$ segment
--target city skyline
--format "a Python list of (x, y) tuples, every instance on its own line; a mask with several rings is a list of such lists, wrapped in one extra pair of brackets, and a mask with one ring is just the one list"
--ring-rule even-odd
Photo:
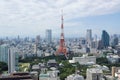
[(16, 35), (25, 36), (35, 36), (39, 34), (43, 37), (44, 35), (45, 37), (45, 30), (47, 29), (51, 29), (53, 34), (53, 36), (55, 36), (59, 37), (60, 35), (61, 13), (61, 9), (63, 9), (65, 34), (65, 37), (76, 36), (82, 37), (86, 35), (86, 30), (88, 29), (92, 29), (93, 35), (96, 34), (100, 36), (101, 36), (102, 32), (102, 30), (106, 30), (110, 35), (113, 34), (119, 34), (120, 24), (119, 25), (120, 17), (120, 1), (118, 0), (110, 0), (112, 1), (104, 0), (99, 0), (101, 1), (95, 0), (93, 3), (93, 0), (73, 0), (75, 1), (69, 0), (50, 0), (52, 1), (46, 0), (28, 0), (24, 1), (24, 0), (19, 1), (13, 0), (1, 0), (0, 3), (0, 37), (9, 36), (18, 36)]

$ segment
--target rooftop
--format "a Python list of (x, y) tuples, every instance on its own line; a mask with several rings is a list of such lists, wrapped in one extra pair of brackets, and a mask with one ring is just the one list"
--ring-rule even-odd
[(57, 63), (55, 59), (52, 59), (47, 62), (49, 63)]
[(91, 73), (103, 73), (102, 69), (95, 68), (91, 68), (86, 70), (89, 71)]

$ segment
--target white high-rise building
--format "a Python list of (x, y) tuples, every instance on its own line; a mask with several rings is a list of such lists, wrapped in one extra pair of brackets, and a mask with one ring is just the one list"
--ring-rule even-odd
[(0, 61), (3, 62), (8, 63), (8, 55), (9, 49), (7, 44), (3, 44), (5, 45), (0, 45)]
[(47, 29), (46, 32), (46, 39), (47, 43), (51, 43), (52, 41), (52, 30), (51, 29)]
[(8, 72), (11, 73), (16, 71), (18, 67), (17, 64), (18, 66), (18, 56), (16, 48), (11, 48), (9, 49), (8, 60)]
[(88, 48), (89, 47), (91, 47), (92, 39), (92, 30), (91, 29), (87, 29), (86, 38)]

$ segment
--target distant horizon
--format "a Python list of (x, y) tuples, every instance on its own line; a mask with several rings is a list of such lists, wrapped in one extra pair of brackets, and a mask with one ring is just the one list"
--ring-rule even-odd
[(118, 0), (110, 0), (112, 1), (104, 0), (99, 0), (101, 1), (96, 0), (92, 1), (94, 0), (24, 0), (17, 1), (15, 0), (1, 0), (0, 3), (0, 37), (14, 37), (18, 35), (25, 37), (26, 36), (35, 37), (36, 35), (40, 35), (41, 37), (45, 37), (45, 30), (47, 29), (51, 29), (53, 34), (53, 37), (60, 37), (61, 29), (60, 31), (61, 23), (61, 9), (63, 9), (64, 23), (64, 29), (65, 37), (82, 37), (86, 36), (86, 30), (88, 29), (92, 29), (93, 37), (96, 35), (100, 37), (101, 37), (102, 31), (102, 30), (106, 30), (109, 34), (109, 35), (116, 34), (120, 34), (120, 22), (119, 24), (120, 18), (120, 1)]
[[(45, 32), (44, 35), (37, 34), (37, 35), (23, 35), (25, 36), (21, 35), (17, 35), (11, 36), (13, 35), (5, 36), (0, 36), (0, 39), (11, 38), (12, 39), (13, 38), (17, 38), (19, 36), (21, 38), (27, 38), (27, 37), (31, 38), (35, 38), (37, 37), (35, 36), (40, 35), (40, 38), (44, 38), (42, 39), (46, 38), (45, 34), (46, 36)], [(66, 34), (63, 35), (65, 35), (65, 39), (68, 38), (86, 38), (86, 32), (85, 35), (78, 35), (72, 34), (72, 36), (66, 36)], [(91, 28), (92, 31), (92, 38), (95, 38), (96, 35), (98, 39), (100, 39), (102, 35), (102, 30), (100, 35), (94, 34), (93, 33), (94, 33), (92, 29)], [(57, 35), (55, 36), (52, 32), (52, 38), (56, 38), (59, 39), (60, 37), (61, 32), (60, 34), (59, 32), (59, 35)], [(120, 34), (111, 34), (106, 30), (105, 30), (109, 35), (110, 37), (114, 35), (120, 36)], [(86, 31), (87, 31), (87, 30), (86, 29)]]

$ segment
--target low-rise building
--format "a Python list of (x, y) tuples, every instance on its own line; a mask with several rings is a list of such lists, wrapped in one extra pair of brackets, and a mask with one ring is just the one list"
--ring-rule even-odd
[(78, 74), (74, 74), (67, 76), (68, 77), (64, 80), (84, 80), (84, 77)]
[(39, 80), (60, 80), (59, 76), (58, 78), (58, 73), (55, 71), (49, 71), (46, 73), (41, 73), (39, 76)]
[(89, 70), (88, 68), (86, 73), (87, 79), (85, 80), (101, 80), (103, 77), (103, 71), (100, 69), (94, 68), (90, 68)]
[(0, 80), (38, 80), (38, 78), (36, 77), (33, 78), (28, 72), (18, 72), (20, 73), (16, 72), (18, 73), (12, 73), (6, 76), (2, 76), (1, 75)]
[(32, 68), (32, 70), (40, 70), (40, 66), (38, 65), (33, 65)]
[(119, 62), (120, 58), (118, 55), (108, 55), (107, 57), (108, 61), (112, 63), (116, 63)]
[(89, 65), (96, 64), (96, 57), (94, 56), (84, 56), (80, 57), (73, 57), (72, 61), (70, 61), (72, 60), (68, 61), (73, 63), (74, 61), (74, 63), (78, 62), (80, 64), (85, 65)]
[(56, 60), (52, 59), (53, 60), (49, 60), (47, 63), (47, 66), (50, 67), (58, 67), (58, 62), (57, 64)]

